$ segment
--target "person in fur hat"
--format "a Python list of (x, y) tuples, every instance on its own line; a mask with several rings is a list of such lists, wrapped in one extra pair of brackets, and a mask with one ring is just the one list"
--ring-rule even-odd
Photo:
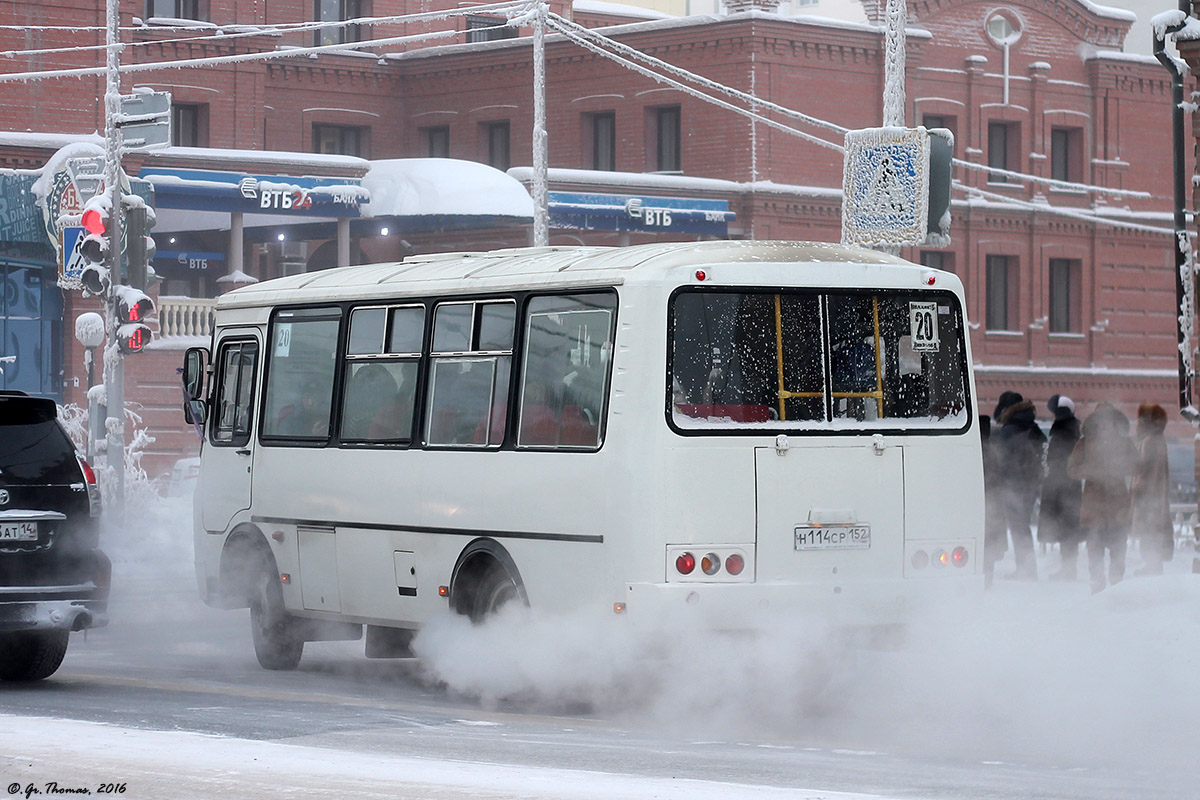
[(1016, 570), (1012, 577), (1036, 581), (1037, 572), (1031, 525), (1032, 511), (1042, 484), (1045, 436), (1037, 425), (1034, 405), (1031, 401), (1020, 399), (1001, 411), (1001, 426), (995, 437), (998, 477), (1003, 493), (1005, 523), (1012, 541)]

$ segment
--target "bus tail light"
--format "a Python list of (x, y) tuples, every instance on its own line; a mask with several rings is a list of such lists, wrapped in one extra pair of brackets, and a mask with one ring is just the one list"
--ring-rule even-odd
[(971, 564), (971, 554), (974, 543), (967, 541), (929, 541), (906, 542), (906, 553), (907, 561), (904, 572), (909, 575), (920, 574), (927, 577), (953, 575), (974, 574)]
[(677, 544), (667, 546), (665, 578), (669, 582), (676, 581), (696, 583), (745, 583), (754, 581), (753, 569), (747, 569), (753, 562), (753, 546), (745, 544)]

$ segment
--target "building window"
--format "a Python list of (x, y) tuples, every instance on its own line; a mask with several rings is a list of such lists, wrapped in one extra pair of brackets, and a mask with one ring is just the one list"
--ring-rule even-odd
[(198, 104), (173, 104), (171, 110), (171, 142), (173, 146), (192, 147), (202, 147), (207, 146), (207, 106)]
[(1056, 180), (1075, 182), (1080, 182), (1082, 175), (1082, 130), (1078, 128), (1052, 128), (1051, 133), (1051, 152), (1050, 157), (1051, 177)]
[[(324, 23), (339, 23), (365, 16), (367, 12), (365, 5), (368, 0), (315, 0), (314, 17), (316, 21)], [(361, 41), (361, 31), (359, 25), (331, 25), (317, 30), (315, 34), (315, 41), (318, 46)]]
[(652, 169), (661, 172), (681, 172), (681, 110), (679, 106), (671, 106), (652, 109), (653, 141), (653, 151)]
[(1016, 331), (1015, 313), (1016, 309), (1016, 293), (1014, 288), (1016, 276), (1016, 259), (1008, 256), (987, 255), (986, 260), (986, 326), (989, 331)]
[[(990, 122), (988, 126), (988, 166), (995, 169), (1002, 170), (1015, 171), (1018, 163), (1019, 129), (1017, 124), (1004, 122)], [(988, 181), (997, 183), (1012, 182), (1014, 178), (998, 173), (990, 173)]]
[(518, 32), (516, 27), (510, 26), (505, 18), (485, 16), (467, 16), (467, 42), (474, 43), (515, 38)]
[(925, 266), (949, 272), (954, 272), (954, 254), (942, 251), (932, 250), (922, 250), (920, 253), (920, 263)]
[(1049, 260), (1049, 329), (1051, 333), (1077, 333), (1080, 329), (1081, 312), (1079, 307), (1080, 295), (1079, 287), (1081, 267), (1081, 262), (1077, 260), (1055, 258)]
[(592, 158), (591, 168), (595, 170), (612, 171), (616, 170), (616, 153), (615, 112), (591, 114)]
[(146, 4), (146, 13), (148, 17), (169, 18), (195, 20), (201, 19), (199, 11), (199, 0), (148, 0)]
[(422, 129), (422, 135), (426, 156), (433, 158), (449, 158), (449, 145), (450, 131), (449, 126), (433, 126)]
[(510, 123), (506, 121), (484, 123), (484, 131), (487, 154), (486, 163), (493, 167), (502, 171), (507, 171), (510, 166)]
[(360, 127), (344, 126), (321, 124), (313, 124), (313, 153), (368, 157), (367, 136), (367, 129)]

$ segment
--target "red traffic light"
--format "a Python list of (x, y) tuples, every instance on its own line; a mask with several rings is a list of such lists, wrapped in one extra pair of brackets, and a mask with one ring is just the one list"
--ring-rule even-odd
[(149, 296), (139, 290), (126, 286), (121, 286), (115, 292), (115, 309), (120, 324), (135, 323), (140, 323), (153, 314), (154, 305)]
[(88, 208), (83, 212), (81, 222), (82, 226), (88, 233), (98, 235), (103, 235), (106, 229), (105, 220), (99, 209), (95, 208)]

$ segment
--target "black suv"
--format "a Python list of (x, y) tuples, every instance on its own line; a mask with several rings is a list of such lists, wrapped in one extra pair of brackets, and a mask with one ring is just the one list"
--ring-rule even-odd
[(52, 400), (28, 396), (24, 392), (0, 391), (0, 680), (30, 681), (43, 679), (58, 670), (66, 651), (70, 632), (107, 625), (107, 605), (111, 572), (110, 560), (98, 549), (100, 501), (94, 471), (76, 454), (74, 446), (57, 419), (57, 406)]

